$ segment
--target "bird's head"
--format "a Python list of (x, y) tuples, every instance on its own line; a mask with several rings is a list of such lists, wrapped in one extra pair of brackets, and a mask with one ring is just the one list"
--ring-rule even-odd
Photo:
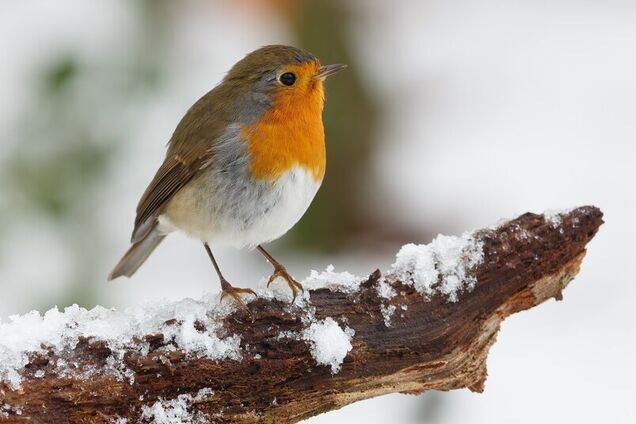
[(234, 65), (225, 78), (224, 82), (247, 89), (254, 99), (274, 105), (289, 106), (293, 104), (299, 107), (305, 105), (311, 108), (317, 107), (321, 109), (324, 98), (323, 91), (323, 82), (325, 78), (347, 67), (340, 64), (321, 66), (320, 62), (312, 54), (291, 46), (277, 45), (269, 45), (252, 52)]

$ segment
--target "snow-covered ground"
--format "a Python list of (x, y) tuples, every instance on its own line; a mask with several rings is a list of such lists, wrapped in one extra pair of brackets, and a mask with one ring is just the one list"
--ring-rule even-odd
[[(626, 0), (584, 1), (423, 1), (394, 2), (355, 1), (353, 37), (369, 82), (377, 87), (388, 115), (377, 138), (381, 145), (375, 160), (376, 178), (384, 203), (371, 205), (400, 220), (454, 235), (522, 212), (589, 204), (602, 207), (606, 222), (591, 245), (578, 278), (565, 290), (563, 303), (551, 302), (506, 320), (489, 357), (489, 376), (484, 394), (458, 391), (421, 397), (394, 395), (368, 400), (307, 421), (312, 424), (346, 422), (445, 423), (634, 422), (636, 339), (634, 335), (636, 287), (630, 268), (636, 228), (630, 221), (636, 214), (636, 118), (636, 3)], [(101, 253), (100, 270), (105, 275), (125, 248), (136, 202), (163, 155), (163, 144), (181, 115), (198, 96), (216, 83), (233, 62), (258, 45), (293, 41), (275, 17), (227, 10), (227, 3), (193, 1), (184, 6), (172, 33), (167, 82), (152, 98), (140, 102), (134, 123), (104, 195), (109, 207), (100, 207), (109, 249)], [(125, 46), (126, 34), (135, 28), (125, 1), (63, 1), (48, 4), (6, 0), (0, 8), (0, 56), (6, 60), (0, 71), (0, 129), (9, 124), (31, 90), (27, 85), (30, 71), (42, 59), (67, 48), (91, 59)], [(166, 240), (132, 281), (122, 280), (101, 286), (99, 294), (102, 305), (124, 307), (158, 299), (199, 298), (204, 290), (217, 290), (217, 281), (199, 244), (176, 235)], [(8, 240), (0, 265), (0, 317), (33, 309), (33, 292), (45, 296), (64, 289), (64, 253), (58, 251), (53, 229), (40, 224), (5, 233)], [(286, 264), (301, 279), (309, 273), (307, 267), (322, 269), (330, 263), (361, 276), (377, 267), (387, 269), (393, 257), (352, 257), (317, 257), (287, 257)], [(258, 281), (271, 270), (256, 254), (224, 250), (217, 253), (234, 281)], [(385, 204), (404, 204), (399, 210), (387, 210)], [(38, 267), (29, 266), (37, 254)]]

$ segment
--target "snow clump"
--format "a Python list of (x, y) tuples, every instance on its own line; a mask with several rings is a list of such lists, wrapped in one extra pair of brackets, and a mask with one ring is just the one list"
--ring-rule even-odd
[(390, 275), (407, 284), (412, 284), (416, 290), (429, 298), (436, 293), (444, 294), (449, 302), (457, 302), (459, 291), (472, 289), (476, 283), (475, 277), (469, 274), (470, 269), (483, 262), (483, 242), (474, 236), (474, 232), (468, 232), (460, 236), (451, 236), (439, 235), (430, 243), (426, 245), (407, 244), (402, 247), (396, 256), (396, 260), (389, 271)]
[[(98, 306), (90, 310), (74, 305), (61, 311), (56, 307), (43, 314), (33, 311), (23, 315), (13, 315), (4, 323), (0, 318), (0, 380), (15, 389), (21, 384), (20, 370), (29, 363), (29, 356), (33, 354), (45, 354), (50, 350), (57, 352), (74, 349), (82, 337), (92, 341), (103, 341), (113, 353), (107, 360), (110, 371), (119, 370), (130, 380), (134, 379), (132, 371), (127, 370), (119, 353), (131, 345), (137, 345), (141, 353), (148, 354), (149, 344), (134, 341), (150, 334), (162, 334), (166, 345), (160, 349), (173, 350), (178, 347), (192, 357), (215, 359), (241, 359), (240, 338), (237, 334), (219, 338), (217, 331), (220, 327), (220, 317), (232, 311), (235, 305), (219, 304), (216, 296), (210, 296), (203, 300), (184, 299), (180, 301), (149, 304), (124, 311), (119, 311)], [(58, 360), (54, 371), (63, 376), (73, 372), (63, 360)]]
[(306, 291), (326, 288), (332, 291), (338, 291), (348, 293), (356, 292), (365, 278), (354, 275), (348, 272), (335, 272), (335, 267), (332, 265), (328, 265), (326, 270), (320, 273), (314, 270), (312, 270), (309, 276), (302, 283)]
[(191, 395), (183, 394), (176, 398), (169, 400), (160, 399), (150, 406), (142, 406), (141, 422), (155, 424), (204, 424), (209, 422), (208, 417), (204, 414), (199, 412), (192, 414), (189, 410), (192, 404), (196, 400)]
[(329, 366), (334, 374), (339, 372), (344, 359), (348, 352), (352, 350), (351, 340), (355, 333), (353, 329), (347, 327), (343, 330), (338, 323), (330, 317), (328, 317), (321, 321), (312, 322), (310, 326), (303, 331), (303, 339), (309, 342), (310, 350), (312, 356), (318, 364)]

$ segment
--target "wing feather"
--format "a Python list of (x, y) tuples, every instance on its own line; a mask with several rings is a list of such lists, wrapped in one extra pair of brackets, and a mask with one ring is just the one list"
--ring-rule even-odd
[(163, 207), (172, 197), (176, 192), (193, 179), (209, 160), (209, 154), (194, 157), (186, 161), (180, 156), (176, 155), (167, 157), (143, 195), (137, 208), (137, 216), (135, 222), (135, 228), (133, 232), (132, 241), (133, 242), (144, 237), (146, 232), (153, 227), (147, 223), (153, 223), (161, 211)]
[(167, 203), (181, 188), (198, 175), (200, 171), (208, 165), (212, 156), (212, 148), (217, 142), (230, 123), (236, 120), (236, 110), (230, 106), (230, 100), (236, 96), (238, 92), (230, 83), (216, 87), (201, 98), (189, 109), (176, 128), (168, 144), (168, 150), (166, 158), (140, 200), (137, 209), (137, 215), (132, 237), (133, 242), (142, 238), (154, 227), (154, 223)]

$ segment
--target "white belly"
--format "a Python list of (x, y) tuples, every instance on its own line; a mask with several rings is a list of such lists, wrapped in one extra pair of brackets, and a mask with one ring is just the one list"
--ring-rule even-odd
[(267, 212), (255, 219), (251, 225), (246, 228), (241, 228), (241, 223), (235, 222), (232, 216), (226, 217), (226, 224), (219, 228), (216, 233), (212, 235), (212, 243), (230, 245), (238, 248), (247, 247), (254, 247), (259, 244), (268, 242), (279, 238), (292, 228), (300, 219), (304, 215), (320, 186), (304, 168), (296, 167), (286, 173), (275, 183), (271, 194), (272, 198), (279, 197)]
[[(166, 232), (180, 230), (193, 237), (207, 242), (214, 246), (225, 245), (240, 248), (251, 247), (274, 240), (282, 236), (298, 222), (309, 206), (320, 186), (320, 182), (315, 181), (312, 175), (303, 168), (295, 167), (286, 173), (273, 184), (267, 183), (251, 184), (241, 188), (240, 193), (233, 196), (224, 195), (218, 186), (212, 191), (216, 192), (203, 202), (200, 195), (193, 205), (187, 206), (190, 196), (176, 196), (179, 203), (188, 210), (187, 214), (169, 214), (160, 216), (160, 228)], [(227, 199), (233, 200), (223, 205)]]

